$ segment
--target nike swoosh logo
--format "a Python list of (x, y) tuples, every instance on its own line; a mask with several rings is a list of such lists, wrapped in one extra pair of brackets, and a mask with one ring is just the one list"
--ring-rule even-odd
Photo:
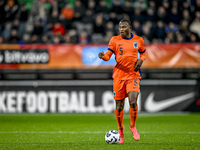
[(122, 44), (118, 44), (118, 46), (124, 45)]
[(191, 98), (195, 96), (195, 92), (193, 92), (179, 96), (163, 100), (159, 101), (155, 101), (154, 98), (155, 92), (151, 92), (147, 98), (145, 103), (144, 107), (147, 112), (157, 112), (167, 108), (174, 105), (184, 101)]

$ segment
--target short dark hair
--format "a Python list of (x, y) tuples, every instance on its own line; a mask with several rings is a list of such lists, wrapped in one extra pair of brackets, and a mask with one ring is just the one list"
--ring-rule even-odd
[(127, 22), (131, 27), (131, 21), (128, 19), (122, 19), (122, 21), (121, 19), (119, 23), (123, 22)]

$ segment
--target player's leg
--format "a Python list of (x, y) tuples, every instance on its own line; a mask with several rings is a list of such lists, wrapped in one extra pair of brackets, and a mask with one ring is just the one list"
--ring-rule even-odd
[(113, 80), (113, 84), (114, 98), (116, 103), (116, 107), (114, 111), (118, 125), (119, 133), (121, 138), (119, 143), (123, 143), (124, 141), (124, 128), (123, 124), (124, 108), (124, 102), (126, 90), (125, 89), (125, 85), (124, 81), (119, 80), (115, 79)]
[(118, 124), (118, 129), (121, 130), (123, 129), (123, 123), (124, 109), (124, 99), (120, 100), (115, 100), (116, 104), (116, 107), (114, 112), (115, 112), (116, 119)]
[(138, 110), (137, 99), (139, 93), (135, 91), (130, 91), (128, 94), (129, 99), (129, 103), (130, 107), (129, 106), (130, 121), (130, 129), (133, 135), (133, 137), (137, 142), (140, 138), (140, 135), (137, 130), (136, 127), (136, 122), (138, 114)]
[(116, 107), (114, 112), (115, 112), (116, 119), (118, 124), (118, 130), (120, 135), (120, 139), (119, 143), (123, 143), (124, 141), (124, 128), (123, 123), (124, 109), (124, 99), (120, 100), (115, 100), (116, 103)]
[(137, 101), (138, 95), (139, 93), (135, 91), (130, 91), (128, 94), (129, 103), (130, 107), (129, 106), (130, 120), (130, 127), (132, 128), (136, 126), (136, 122), (138, 113), (138, 108)]
[(130, 108), (129, 106), (130, 122), (130, 129), (133, 134), (133, 138), (136, 140), (139, 140), (140, 138), (140, 136), (136, 128), (136, 122), (138, 114), (138, 108), (137, 101), (139, 93), (139, 82), (140, 80), (138, 79), (137, 79), (130, 81), (127, 85), (127, 89), (129, 102)]

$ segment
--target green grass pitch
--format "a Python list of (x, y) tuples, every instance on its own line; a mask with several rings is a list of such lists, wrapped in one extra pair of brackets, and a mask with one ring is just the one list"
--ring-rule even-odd
[(141, 136), (140, 141), (136, 141), (135, 142), (129, 129), (129, 114), (124, 114), (125, 136), (125, 142), (122, 144), (116, 144), (110, 145), (106, 143), (104, 138), (107, 131), (112, 130), (117, 130), (117, 123), (114, 114), (0, 114), (0, 150), (38, 150), (36, 149), (44, 150), (93, 150), (119, 150), (167, 150), (200, 150), (200, 114), (184, 113), (163, 113), (153, 114), (139, 113), (137, 121), (137, 128)]

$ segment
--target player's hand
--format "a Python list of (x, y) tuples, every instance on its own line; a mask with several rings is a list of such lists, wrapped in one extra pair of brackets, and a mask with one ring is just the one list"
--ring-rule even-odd
[(134, 71), (138, 71), (142, 65), (143, 61), (140, 59), (138, 59), (135, 64), (134, 69)]
[(104, 56), (104, 52), (100, 52), (98, 55), (98, 56), (101, 60)]

